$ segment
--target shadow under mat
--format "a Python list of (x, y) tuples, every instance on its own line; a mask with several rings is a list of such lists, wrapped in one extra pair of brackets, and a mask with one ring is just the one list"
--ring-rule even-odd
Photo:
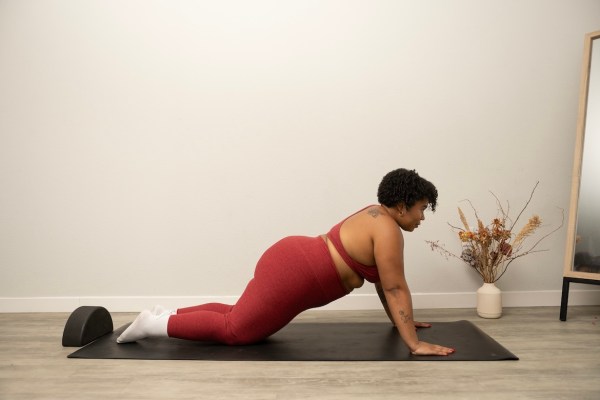
[(457, 361), (474, 361), (519, 360), (517, 357), (469, 321), (435, 322), (431, 328), (418, 329), (419, 340), (455, 348), (457, 352), (448, 356), (420, 356), (412, 355), (401, 339), (396, 329), (389, 323), (291, 323), (266, 340), (256, 344), (240, 346), (228, 346), (212, 342), (200, 342), (169, 338), (151, 338), (132, 343), (117, 344), (116, 340), (129, 324), (121, 327), (69, 355), (68, 358), (107, 359), (183, 360), (246, 361)]

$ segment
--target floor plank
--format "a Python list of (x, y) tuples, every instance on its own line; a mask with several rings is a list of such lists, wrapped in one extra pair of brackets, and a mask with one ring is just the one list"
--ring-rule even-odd
[[(503, 317), (494, 321), (478, 318), (473, 309), (416, 310), (417, 320), (434, 322), (441, 321), (470, 320), (519, 357), (520, 361), (498, 362), (229, 362), (195, 361), (95, 360), (67, 359), (67, 355), (75, 349), (61, 347), (62, 332), (68, 313), (0, 314), (0, 399), (79, 399), (191, 399), (360, 399), (584, 399), (597, 400), (600, 396), (600, 306), (570, 306), (567, 323), (558, 320), (558, 307), (505, 308)], [(297, 322), (341, 321), (346, 322), (386, 321), (385, 315), (379, 311), (315, 311), (306, 312), (297, 318)], [(132, 320), (135, 314), (112, 314), (115, 327)]]

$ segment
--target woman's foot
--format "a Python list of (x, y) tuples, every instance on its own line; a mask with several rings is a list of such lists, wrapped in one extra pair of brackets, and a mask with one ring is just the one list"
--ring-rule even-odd
[(124, 343), (135, 342), (135, 341), (150, 337), (168, 337), (167, 328), (169, 316), (168, 314), (164, 313), (160, 315), (153, 315), (151, 311), (145, 309), (122, 334), (117, 339), (117, 343)]
[(176, 314), (176, 310), (170, 309), (168, 309), (160, 305), (155, 305), (151, 311), (152, 314), (156, 316), (161, 315), (167, 313), (168, 315), (172, 315)]

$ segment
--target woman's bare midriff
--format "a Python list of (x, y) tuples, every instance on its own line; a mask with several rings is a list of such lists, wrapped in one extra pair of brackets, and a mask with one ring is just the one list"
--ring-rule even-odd
[(360, 288), (364, 283), (364, 279), (360, 276), (348, 266), (339, 253), (333, 244), (328, 239), (326, 235), (321, 235), (321, 237), (326, 243), (335, 266), (341, 279), (342, 283), (346, 289), (348, 293), (357, 288)]

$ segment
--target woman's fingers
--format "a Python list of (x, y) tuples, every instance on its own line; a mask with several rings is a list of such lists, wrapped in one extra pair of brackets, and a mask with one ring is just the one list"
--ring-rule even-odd
[(438, 350), (438, 355), (449, 355), (454, 353), (455, 351), (455, 349), (446, 347), (438, 346), (437, 352)]
[(418, 322), (419, 321), (414, 321), (414, 326), (417, 328), (430, 328), (432, 325), (428, 323)]

